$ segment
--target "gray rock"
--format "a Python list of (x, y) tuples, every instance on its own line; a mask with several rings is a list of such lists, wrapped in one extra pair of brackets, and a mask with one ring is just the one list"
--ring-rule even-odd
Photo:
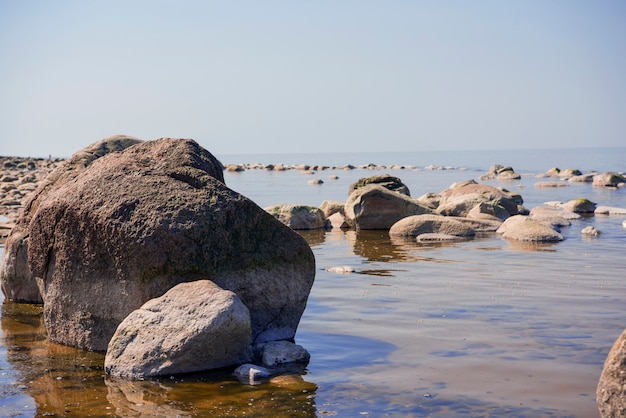
[(389, 190), (405, 195), (410, 196), (410, 192), (408, 187), (403, 183), (401, 179), (395, 177), (388, 174), (383, 174), (374, 176), (360, 179), (356, 182), (350, 185), (348, 192), (349, 195), (353, 193), (354, 191), (371, 184), (375, 184), (383, 187)]
[(558, 177), (564, 179), (569, 179), (573, 177), (580, 176), (583, 174), (577, 169), (563, 169), (558, 172)]
[(310, 357), (308, 351), (301, 346), (288, 341), (276, 341), (265, 343), (262, 348), (261, 357), (263, 365), (267, 367), (275, 367), (291, 363), (308, 364)]
[(576, 213), (593, 213), (597, 207), (596, 203), (592, 202), (585, 198), (578, 198), (580, 199), (575, 199), (567, 202), (561, 205), (564, 210)]
[(389, 236), (407, 236), (416, 237), (422, 234), (429, 233), (437, 233), (465, 237), (471, 237), (475, 235), (475, 231), (469, 226), (459, 221), (452, 217), (430, 214), (416, 215), (403, 218), (394, 224), (389, 231)]
[(492, 206), (491, 212), (495, 213), (508, 214), (508, 216), (514, 215), (519, 213), (519, 206), (522, 203), (521, 196), (487, 185), (481, 184), (470, 183), (459, 187), (449, 188), (441, 193), (441, 201), (436, 211), (440, 214), (448, 216), (453, 216), (466, 217), (472, 209), (481, 203), (485, 205)]
[(480, 177), (481, 180), (489, 180), (493, 179), (504, 180), (517, 180), (521, 178), (521, 175), (515, 172), (513, 168), (509, 166), (503, 166), (498, 164), (491, 167), (488, 172)]
[(244, 364), (235, 369), (233, 375), (242, 383), (253, 385), (261, 383), (270, 377), (272, 373), (269, 369), (259, 366), (252, 364)]
[(326, 271), (333, 273), (340, 274), (347, 274), (356, 272), (356, 271), (353, 267), (349, 266), (334, 266), (336, 267), (331, 267), (326, 269)]
[(407, 195), (392, 191), (386, 188), (376, 184), (371, 184), (357, 189), (349, 196), (345, 206), (346, 221), (352, 227), (358, 230), (374, 230), (378, 229), (383, 230), (388, 229), (396, 222), (405, 217), (413, 215), (432, 213), (432, 210), (422, 205)]
[(331, 229), (349, 229), (351, 225), (347, 222), (345, 217), (342, 213), (336, 212), (329, 216), (327, 219)]
[(626, 208), (622, 208), (606, 206), (597, 206), (595, 210), (594, 209), (594, 214), (599, 215), (597, 214), (604, 215), (626, 215)]
[(45, 324), (51, 341), (96, 351), (105, 351), (117, 327), (126, 316), (149, 300), (158, 297), (182, 281), (210, 280), (225, 289), (235, 292), (250, 311), (252, 336), (255, 343), (293, 338), (314, 279), (315, 261), (311, 249), (301, 236), (283, 225), (253, 202), (224, 185), (222, 164), (193, 140), (165, 138), (137, 144), (118, 153), (110, 153), (94, 161), (75, 179), (50, 192), (40, 203), (31, 223), (28, 261), (43, 296)]
[(626, 178), (621, 174), (613, 172), (606, 172), (604, 173), (598, 174), (593, 177), (593, 186), (600, 187), (617, 187), (621, 184), (626, 183)]
[(319, 208), (323, 213), (324, 217), (328, 218), (335, 213), (340, 212), (338, 213), (344, 214), (345, 212), (344, 208), (345, 204), (344, 202), (334, 201), (330, 201), (326, 200), (322, 202)]
[(150, 300), (138, 309), (130, 313), (120, 324), (108, 345), (104, 366), (107, 373), (116, 376), (136, 379), (140, 378), (198, 372), (244, 363), (251, 360), (251, 328), (249, 311), (239, 298), (233, 292), (222, 289), (208, 280), (200, 280), (194, 282), (182, 283), (172, 288), (161, 297)]
[(576, 175), (569, 178), (568, 179), (569, 182), (578, 183), (588, 183), (593, 181), (593, 177), (595, 176), (595, 173), (590, 173), (586, 174)]
[(626, 416), (626, 331), (625, 329), (615, 342), (610, 351), (605, 361), (604, 366), (596, 390), (596, 397), (599, 410), (601, 417), (605, 418), (622, 417)]
[(294, 230), (306, 230), (326, 228), (327, 225), (325, 217), (322, 211), (318, 208), (312, 206), (284, 204), (282, 205), (277, 205), (265, 208), (266, 211), (282, 223)]
[[(560, 208), (544, 206), (539, 206), (532, 209), (529, 216), (533, 219), (543, 224), (549, 225), (555, 229), (571, 225), (570, 216), (574, 212), (566, 212)], [(580, 215), (575, 214), (576, 217), (580, 218)]]
[(480, 202), (467, 212), (467, 218), (480, 219), (492, 220), (496, 220), (501, 222), (511, 216), (509, 212), (505, 208), (499, 204), (496, 204), (492, 202)]
[(500, 219), (486, 218), (474, 218), (466, 217), (468, 218), (458, 217), (454, 217), (454, 219), (464, 224), (472, 229), (476, 232), (495, 232), (502, 225), (502, 221)]
[(534, 187), (537, 188), (553, 188), (566, 187), (569, 185), (566, 183), (557, 181), (547, 182), (549, 181), (545, 181), (541, 182), (538, 182), (534, 183)]
[(536, 176), (540, 178), (551, 177), (558, 177), (561, 170), (555, 166), (544, 173), (540, 175)]
[(434, 210), (438, 208), (441, 198), (441, 197), (438, 193), (429, 192), (417, 198), (417, 201), (424, 206)]
[(497, 233), (502, 234), (502, 238), (521, 241), (540, 242), (552, 242), (561, 241), (564, 239), (562, 235), (552, 228), (529, 217), (521, 215), (516, 215), (507, 219), (498, 230)]
[(593, 237), (597, 237), (601, 235), (601, 232), (594, 227), (592, 226), (587, 226), (581, 230), (581, 234), (585, 236)]

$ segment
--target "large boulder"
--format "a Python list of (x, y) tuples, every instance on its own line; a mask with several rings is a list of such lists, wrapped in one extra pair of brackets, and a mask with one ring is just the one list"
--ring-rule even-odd
[(117, 135), (105, 138), (90, 145), (75, 153), (68, 159), (64, 161), (42, 181), (38, 187), (32, 194), (5, 243), (5, 248), (0, 273), (0, 283), (5, 297), (16, 302), (37, 303), (43, 303), (39, 288), (34, 279), (28, 263), (28, 247), (31, 221), (41, 203), (52, 193), (64, 185), (77, 179), (94, 161), (112, 152), (119, 152), (142, 141), (136, 138), (123, 135)]
[[(448, 216), (456, 216), (465, 217), (478, 205), (482, 204), (481, 212), (485, 210), (485, 213), (498, 214), (500, 219), (520, 213), (520, 207), (523, 202), (520, 196), (485, 184), (477, 184), (472, 182), (461, 186), (452, 187), (440, 193), (441, 199), (437, 209), (437, 213)], [(486, 206), (491, 206), (491, 209), (487, 209)]]
[(384, 187), (389, 190), (394, 191), (398, 193), (410, 196), (410, 191), (408, 187), (403, 183), (401, 179), (395, 177), (388, 174), (383, 174), (365, 178), (361, 178), (356, 182), (350, 185), (348, 192), (349, 195), (353, 193), (354, 191), (369, 185), (374, 184)]
[(414, 199), (404, 194), (392, 191), (382, 186), (375, 184), (371, 184), (357, 189), (351, 193), (346, 202), (345, 207), (346, 222), (352, 227), (358, 230), (381, 230), (388, 229), (399, 220), (405, 217), (415, 215), (432, 213), (432, 210), (420, 204)]
[(520, 215), (516, 215), (507, 219), (496, 232), (502, 234), (502, 238), (520, 241), (539, 242), (555, 242), (564, 240), (562, 235), (550, 226), (535, 220), (527, 216)]
[(605, 361), (603, 369), (597, 386), (596, 397), (599, 410), (601, 417), (622, 417), (626, 416), (626, 331), (625, 329), (615, 342), (610, 351)]
[(104, 366), (107, 373), (116, 376), (138, 378), (198, 372), (240, 364), (250, 361), (252, 357), (250, 315), (248, 310), (241, 300), (233, 292), (225, 290), (206, 279), (193, 282), (182, 283), (172, 288), (161, 297), (150, 300), (138, 309), (130, 313), (120, 324), (108, 345)]
[(110, 153), (94, 161), (73, 181), (64, 184), (49, 194), (40, 204), (32, 220), (28, 252), (30, 267), (38, 283), (44, 302), (44, 316), (49, 338), (53, 341), (85, 349), (104, 351), (117, 327), (126, 316), (149, 300), (160, 296), (179, 283), (198, 280), (211, 280), (222, 288), (236, 293), (250, 311), (253, 341), (258, 343), (293, 338), (314, 279), (315, 261), (311, 249), (301, 236), (285, 226), (250, 200), (224, 185), (222, 165), (215, 157), (192, 140), (164, 138), (134, 145), (119, 153)]
[(304, 205), (282, 204), (265, 208), (266, 211), (285, 225), (295, 230), (302, 230), (321, 229), (327, 227), (326, 219), (322, 210), (316, 207)]
[(456, 236), (461, 237), (471, 237), (475, 235), (475, 231), (468, 225), (455, 219), (456, 218), (432, 214), (426, 214), (422, 215), (416, 215), (403, 218), (394, 224), (389, 231), (389, 236), (399, 236), (416, 237), (422, 234), (431, 233), (436, 233)]

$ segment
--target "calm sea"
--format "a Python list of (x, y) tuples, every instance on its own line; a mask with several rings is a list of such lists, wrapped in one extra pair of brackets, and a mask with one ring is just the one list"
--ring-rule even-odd
[[(412, 240), (391, 239), (385, 231), (302, 231), (316, 255), (317, 276), (295, 340), (311, 352), (311, 362), (300, 378), (284, 378), (256, 386), (241, 385), (227, 375), (211, 375), (137, 382), (103, 378), (102, 357), (47, 342), (39, 307), (21, 307), (8, 303), (2, 305), (0, 349), (0, 416), (203, 416), (272, 417), (379, 416), (406, 417), (441, 416), (596, 417), (595, 388), (608, 350), (626, 326), (626, 230), (622, 225), (626, 216), (593, 216), (581, 218), (562, 230), (566, 240), (557, 244), (525, 245), (488, 235), (464, 242), (423, 245)], [(565, 150), (416, 153), (269, 155), (216, 155), (224, 163), (320, 164), (330, 166), (373, 164), (406, 164), (413, 168), (377, 170), (326, 170), (305, 174), (295, 170), (281, 171), (251, 170), (225, 174), (226, 184), (264, 207), (282, 202), (317, 206), (325, 200), (345, 201), (349, 185), (359, 178), (387, 172), (404, 180), (414, 197), (444, 190), (457, 180), (477, 179), (495, 164), (510, 165), (524, 177), (518, 181), (486, 183), (521, 193), (527, 209), (548, 202), (585, 197), (601, 205), (626, 208), (626, 189), (600, 189), (584, 183), (549, 189), (535, 188), (536, 175), (553, 167), (578, 169), (582, 171), (626, 171), (626, 148)], [(603, 233), (592, 239), (583, 237), (579, 231), (591, 224)], [(351, 274), (330, 273), (326, 268), (349, 265), (357, 271)], [(324, 181), (319, 185), (307, 184), (313, 177)]]

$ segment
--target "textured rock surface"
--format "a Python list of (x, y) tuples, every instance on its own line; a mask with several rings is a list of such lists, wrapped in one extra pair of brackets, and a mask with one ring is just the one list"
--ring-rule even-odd
[(326, 227), (326, 219), (321, 209), (315, 207), (303, 205), (298, 205), (284, 204), (282, 205), (277, 205), (265, 208), (266, 211), (282, 223), (287, 226), (295, 230), (301, 230), (320, 229)]
[(224, 185), (222, 166), (210, 153), (191, 140), (165, 138), (138, 144), (119, 153), (110, 153), (94, 161), (73, 181), (64, 184), (42, 200), (31, 224), (29, 251), (30, 267), (40, 287), (45, 305), (44, 315), (49, 337), (52, 341), (98, 351), (104, 351), (117, 326), (128, 314), (181, 282), (208, 279), (225, 289), (235, 292), (250, 310), (253, 340), (260, 342), (293, 338), (314, 279), (315, 263), (312, 252), (305, 240), (252, 202)]
[(592, 202), (585, 198), (579, 198), (567, 202), (561, 205), (564, 210), (576, 213), (593, 213), (597, 207), (596, 203)]
[(519, 196), (488, 185), (471, 183), (464, 185), (450, 188), (440, 193), (441, 199), (438, 207), (437, 212), (443, 215), (450, 216), (457, 216), (466, 217), (474, 207), (480, 204), (494, 207), (488, 212), (500, 214), (504, 218), (506, 213), (509, 216), (519, 214), (519, 206), (523, 203)]
[(162, 296), (149, 301), (126, 317), (118, 327), (108, 346), (105, 361), (105, 371), (111, 375), (132, 378), (139, 378), (197, 372), (245, 363), (251, 359), (251, 331), (249, 310), (233, 292), (224, 290), (208, 280), (200, 280), (194, 282), (182, 283), (174, 287)]
[(432, 213), (432, 210), (420, 204), (414, 199), (404, 194), (398, 193), (376, 184), (370, 184), (356, 190), (349, 196), (345, 206), (346, 221), (350, 226), (359, 230), (389, 229), (396, 222), (405, 217), (413, 215)]
[(437, 233), (465, 237), (470, 237), (475, 235), (475, 231), (470, 226), (451, 217), (429, 214), (417, 215), (407, 217), (400, 220), (391, 227), (389, 231), (389, 236), (407, 236), (416, 237), (419, 235), (427, 233)]
[(308, 364), (310, 357), (308, 351), (301, 346), (288, 341), (283, 341), (266, 342), (263, 346), (261, 357), (263, 365), (267, 367), (274, 367), (290, 363), (295, 363)]
[(607, 357), (597, 386), (596, 395), (597, 402), (601, 417), (605, 418), (612, 417), (622, 417), (626, 416), (626, 331), (625, 329), (615, 342), (610, 351)]
[(410, 196), (410, 191), (408, 187), (397, 177), (392, 176), (388, 174), (383, 174), (374, 176), (360, 179), (349, 187), (348, 193), (349, 195), (356, 190), (371, 184), (375, 184), (383, 187), (389, 190), (394, 191), (398, 193)]
[(517, 215), (507, 219), (498, 230), (497, 232), (501, 234), (503, 238), (521, 241), (540, 242), (554, 242), (563, 240), (563, 236), (551, 227), (526, 216)]
[(90, 145), (72, 155), (69, 159), (64, 161), (41, 182), (36, 190), (32, 193), (5, 244), (5, 249), (0, 272), (0, 281), (3, 292), (8, 299), (20, 302), (39, 303), (43, 302), (38, 286), (34, 279), (28, 264), (28, 246), (31, 221), (41, 203), (52, 193), (67, 183), (75, 180), (97, 159), (112, 152), (119, 152), (142, 141), (136, 138), (120, 135), (105, 138)]
[(606, 172), (598, 174), (593, 177), (593, 186), (600, 187), (617, 187), (622, 184), (626, 183), (626, 178), (622, 175), (618, 173), (612, 172)]

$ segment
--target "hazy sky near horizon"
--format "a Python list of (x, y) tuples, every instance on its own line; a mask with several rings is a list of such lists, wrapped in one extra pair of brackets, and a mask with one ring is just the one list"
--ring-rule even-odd
[(167, 137), (193, 138), (214, 154), (293, 152), (408, 151), (625, 146), (626, 119), (626, 2), (620, 0), (428, 1), (391, 0), (247, 1), (176, 0), (42, 1), (0, 0), (0, 155), (65, 157), (96, 140), (121, 133), (144, 139)]

